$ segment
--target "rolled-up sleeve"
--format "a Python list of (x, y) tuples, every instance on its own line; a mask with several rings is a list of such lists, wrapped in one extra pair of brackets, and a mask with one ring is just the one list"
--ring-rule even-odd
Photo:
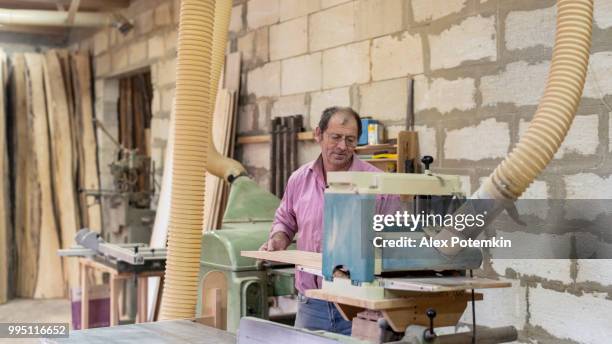
[(269, 236), (271, 237), (279, 232), (284, 232), (291, 241), (293, 239), (298, 230), (295, 211), (294, 210), (294, 200), (297, 190), (295, 190), (296, 184), (292, 175), (289, 179), (282, 199), (280, 205), (276, 211), (275, 216)]

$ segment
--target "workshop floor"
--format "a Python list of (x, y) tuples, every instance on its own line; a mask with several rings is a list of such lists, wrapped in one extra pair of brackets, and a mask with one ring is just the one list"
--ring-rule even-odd
[[(0, 323), (28, 322), (47, 323), (51, 322), (58, 323), (71, 323), (70, 303), (68, 299), (63, 299), (37, 300), (31, 299), (14, 299), (5, 304), (0, 305)], [(0, 339), (0, 343), (39, 343), (38, 339), (22, 339), (18, 340), (12, 339)]]

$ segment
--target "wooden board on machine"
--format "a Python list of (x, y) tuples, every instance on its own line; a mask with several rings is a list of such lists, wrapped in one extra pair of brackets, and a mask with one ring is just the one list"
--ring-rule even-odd
[(5, 52), (0, 49), (0, 260), (3, 264), (0, 268), (0, 304), (5, 303), (12, 292), (9, 288), (9, 266), (11, 262), (12, 250), (12, 245), (8, 245), (11, 238), (12, 221), (10, 215), (10, 194), (9, 169), (7, 132), (6, 99), (5, 98), (7, 81), (8, 81), (7, 59)]
[(321, 253), (296, 250), (283, 250), (281, 251), (241, 251), (241, 256), (263, 260), (298, 265), (308, 268), (321, 270), (322, 266), (322, 257)]
[[(53, 181), (55, 192), (55, 203), (62, 206), (57, 206), (57, 214), (60, 226), (62, 248), (68, 248), (73, 245), (78, 223), (79, 214), (75, 186), (73, 147), (74, 143), (71, 134), (71, 119), (69, 115), (69, 108), (65, 82), (62, 72), (60, 61), (55, 50), (45, 53), (44, 73), (45, 77), (46, 97), (48, 108), (51, 158), (53, 170)], [(71, 288), (78, 286), (78, 265), (75, 259), (63, 258), (64, 276)]]
[(40, 54), (27, 53), (25, 57), (27, 69), (28, 89), (28, 108), (32, 117), (31, 144), (34, 149), (32, 157), (34, 162), (32, 168), (38, 171), (39, 199), (40, 222), (39, 223), (40, 233), (35, 274), (35, 286), (32, 297), (37, 298), (61, 298), (64, 294), (64, 284), (61, 260), (57, 254), (60, 244), (57, 225), (56, 212), (53, 201), (53, 194), (51, 170), (51, 162), (49, 152), (49, 141), (47, 115), (47, 110), (45, 100), (43, 74), (43, 58)]

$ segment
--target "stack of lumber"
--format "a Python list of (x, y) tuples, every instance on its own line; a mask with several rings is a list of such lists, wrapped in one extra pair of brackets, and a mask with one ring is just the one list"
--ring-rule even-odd
[[(12, 198), (6, 199), (6, 192), (0, 192), (0, 212), (12, 212), (13, 226), (9, 223), (10, 216), (2, 216), (3, 221), (0, 227), (0, 255), (6, 255), (6, 247), (14, 247), (14, 261), (2, 259), (4, 266), (0, 270), (9, 272), (7, 279), (15, 279), (14, 290), (7, 292), (3, 282), (4, 274), (0, 280), (0, 300), (5, 300), (7, 295), (31, 298), (54, 298), (67, 296), (68, 287), (78, 287), (79, 273), (76, 260), (57, 256), (57, 249), (73, 246), (76, 232), (82, 227), (89, 227), (98, 232), (101, 228), (100, 206), (92, 196), (88, 196), (82, 191), (99, 189), (95, 133), (94, 135), (90, 60), (88, 55), (63, 51), (50, 51), (44, 54), (30, 53), (11, 56), (12, 76), (10, 83), (11, 100), (7, 117), (3, 112), (0, 127), (5, 127), (11, 140), (6, 145), (12, 173), (1, 181), (13, 185)], [(4, 160), (0, 159), (0, 170), (6, 175)], [(4, 92), (0, 92), (0, 102), (4, 102)], [(0, 185), (4, 191), (7, 185)]]

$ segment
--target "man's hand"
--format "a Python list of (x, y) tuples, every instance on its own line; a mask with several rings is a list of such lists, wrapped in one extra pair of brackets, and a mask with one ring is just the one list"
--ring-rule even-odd
[(285, 233), (281, 232), (277, 232), (267, 241), (261, 246), (259, 250), (266, 251), (274, 251), (285, 250), (291, 243), (291, 241)]

